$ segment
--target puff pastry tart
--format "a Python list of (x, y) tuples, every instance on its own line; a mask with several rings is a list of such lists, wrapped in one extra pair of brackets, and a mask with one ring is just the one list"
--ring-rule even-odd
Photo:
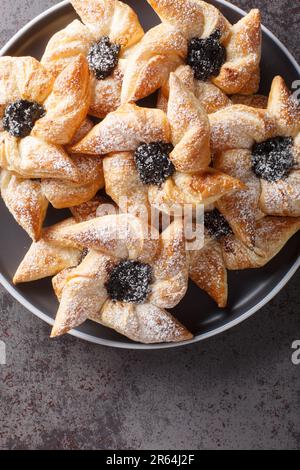
[(255, 245), (250, 248), (234, 234), (233, 230), (226, 219), (218, 209), (214, 210), (205, 214), (205, 222), (206, 234), (204, 247), (201, 250), (190, 252), (190, 277), (198, 286), (205, 291), (213, 298), (220, 308), (226, 307), (228, 298), (227, 270), (239, 270), (259, 268), (263, 267), (277, 255), (287, 242), (300, 228), (300, 218), (284, 217), (275, 217), (267, 216), (257, 221), (255, 225)]
[[(0, 58), (0, 105), (1, 119), (0, 146), (0, 167), (15, 173), (24, 178), (35, 179), (48, 177), (73, 181), (77, 181), (79, 177), (76, 167), (61, 145), (70, 143), (86, 116), (89, 104), (89, 73), (86, 61), (83, 56), (79, 56), (63, 72), (54, 83), (52, 78), (38, 61), (29, 57), (20, 58), (4, 57)], [(67, 87), (70, 93), (64, 93)]]
[(141, 108), (133, 104), (125, 104), (101, 122), (80, 142), (72, 148), (73, 152), (97, 155), (102, 154), (109, 154), (104, 160), (104, 171), (106, 191), (123, 210), (123, 200), (130, 205), (130, 210), (139, 212), (141, 206), (148, 207), (152, 205), (158, 207), (166, 212), (172, 212), (172, 206), (183, 204), (209, 204), (228, 193), (243, 188), (243, 184), (236, 179), (208, 167), (211, 161), (210, 148), (210, 130), (207, 115), (195, 97), (185, 86), (174, 73), (170, 75), (170, 96), (167, 116), (162, 110)]
[[(72, 142), (86, 117), (89, 106), (90, 95), (88, 66), (85, 58), (79, 54), (56, 79), (36, 60), (30, 57), (15, 58), (11, 57), (0, 57), (0, 166), (3, 170), (1, 181), (1, 193), (8, 207), (16, 219), (34, 240), (40, 237), (42, 225), (46, 213), (47, 201), (41, 185), (40, 179), (59, 180), (63, 186), (67, 180), (71, 186), (82, 184), (82, 173), (79, 166), (68, 154), (62, 145), (68, 144)], [(98, 175), (98, 182), (103, 186), (103, 175)], [(13, 193), (17, 190), (18, 201)], [(93, 196), (90, 191), (85, 197)], [(56, 183), (49, 183), (50, 187)]]
[(90, 78), (91, 92), (90, 114), (100, 118), (104, 117), (110, 112), (115, 110), (120, 104), (122, 82), (124, 68), (135, 44), (143, 37), (144, 32), (134, 11), (126, 4), (117, 0), (72, 0), (71, 2), (79, 16), (81, 20), (75, 20), (65, 28), (57, 33), (50, 39), (42, 59), (42, 64), (56, 76), (79, 54), (83, 54), (88, 60), (91, 73)]
[[(256, 222), (262, 215), (300, 217), (300, 109), (290, 93), (281, 77), (276, 77), (273, 82), (268, 104), (266, 110), (253, 109), (240, 105), (231, 106), (231, 123), (223, 116), (228, 114), (226, 110), (218, 111), (215, 116), (211, 114), (214, 139), (218, 146), (223, 142), (226, 147), (238, 147), (238, 140), (245, 147), (217, 152), (214, 161), (214, 165), (219, 171), (223, 171), (245, 183), (246, 189), (224, 197), (216, 203), (218, 208), (228, 220), (238, 238), (251, 248), (255, 244)], [(265, 123), (269, 121), (270, 125), (259, 127), (260, 118)]]
[(177, 221), (170, 225), (161, 235), (143, 224), (141, 220), (133, 216), (123, 214), (103, 216), (65, 228), (62, 235), (64, 239), (88, 249), (89, 253), (78, 267), (61, 272), (53, 281), (54, 288), (60, 301), (60, 305), (52, 332), (52, 337), (61, 335), (78, 326), (89, 318), (115, 330), (133, 340), (145, 343), (172, 342), (191, 339), (192, 335), (165, 309), (175, 307), (186, 293), (188, 282), (188, 264), (182, 223)]
[[(261, 42), (261, 20), (259, 10), (253, 10), (236, 24), (232, 26), (225, 18), (218, 9), (207, 3), (199, 0), (147, 0), (161, 18), (163, 24), (147, 32), (134, 53), (130, 58), (125, 74), (122, 91), (122, 102), (130, 102), (144, 97), (164, 85), (170, 72), (175, 70), (180, 63), (186, 63), (192, 68), (195, 78), (200, 81), (211, 82), (228, 95), (236, 94), (249, 95), (256, 93), (259, 87), (260, 77)], [(173, 35), (172, 42), (168, 39)]]

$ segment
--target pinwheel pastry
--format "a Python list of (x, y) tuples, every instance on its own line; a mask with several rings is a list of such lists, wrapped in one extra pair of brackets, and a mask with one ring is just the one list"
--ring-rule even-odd
[(261, 42), (261, 20), (259, 10), (253, 10), (236, 24), (232, 26), (217, 8), (207, 3), (199, 0), (147, 0), (161, 18), (162, 24), (147, 32), (130, 58), (125, 72), (122, 90), (122, 103), (135, 101), (148, 95), (166, 84), (170, 72), (175, 70), (179, 65), (185, 63), (189, 65), (193, 71), (196, 80), (207, 82), (211, 82), (228, 95), (238, 94), (249, 95), (256, 93), (259, 87), (260, 77)]
[(42, 59), (42, 64), (56, 76), (80, 53), (87, 57), (90, 69), (91, 99), (89, 114), (101, 118), (105, 117), (108, 113), (115, 110), (120, 105), (121, 91), (124, 69), (135, 45), (143, 36), (144, 32), (134, 11), (126, 4), (117, 0), (70, 0), (81, 20), (75, 20), (64, 29), (55, 34), (50, 40)]
[[(227, 293), (226, 268), (232, 270), (262, 267), (278, 253), (292, 235), (300, 229), (300, 190), (299, 151), (300, 109), (281, 77), (275, 77), (266, 110), (250, 108), (244, 105), (235, 105), (211, 115), (213, 147), (218, 149), (214, 158), (214, 165), (218, 170), (226, 172), (244, 183), (245, 189), (223, 197), (216, 202), (216, 209), (205, 216), (207, 231), (207, 242), (204, 249), (192, 254), (190, 273), (192, 279), (218, 302), (219, 306), (224, 307), (227, 301)], [(265, 99), (259, 98), (263, 104)], [(241, 146), (245, 148), (235, 148)]]
[(61, 234), (63, 239), (88, 250), (87, 255), (77, 267), (65, 270), (56, 276), (53, 281), (54, 289), (60, 301), (60, 305), (52, 332), (52, 337), (61, 335), (90, 319), (111, 328), (135, 341), (146, 343), (171, 342), (188, 340), (193, 337), (166, 309), (172, 308), (178, 304), (185, 294), (188, 286), (188, 261), (185, 245), (183, 223), (178, 220), (174, 222), (160, 235), (156, 230), (145, 225), (140, 219), (128, 214), (102, 216), (76, 225), (65, 226)]
[(173, 212), (173, 207), (184, 204), (210, 204), (221, 197), (243, 187), (241, 182), (230, 176), (208, 167), (211, 161), (210, 146), (210, 131), (208, 117), (196, 98), (183, 84), (175, 74), (170, 75), (170, 96), (167, 116), (162, 110), (141, 108), (133, 104), (125, 104), (93, 128), (91, 132), (80, 142), (72, 148), (72, 152), (96, 155), (107, 155), (104, 161), (104, 171), (106, 191), (122, 210), (125, 210), (124, 203), (131, 212), (138, 213), (142, 207), (148, 210), (150, 205), (169, 213)]
[(39, 180), (46, 178), (75, 183), (81, 183), (82, 172), (61, 145), (70, 143), (86, 117), (89, 106), (90, 95), (88, 66), (85, 58), (79, 55), (55, 80), (38, 61), (30, 57), (0, 57), (0, 145), (1, 193), (5, 203), (18, 222), (34, 240), (39, 238), (48, 203)]
[(262, 215), (300, 217), (300, 109), (296, 101), (290, 93), (281, 77), (276, 77), (273, 82), (266, 110), (256, 109), (241, 105), (235, 105), (230, 108), (230, 116), (226, 109), (221, 110), (214, 114), (210, 115), (212, 130), (212, 146), (218, 149), (214, 159), (215, 168), (241, 180), (247, 187), (246, 189), (224, 197), (216, 203), (219, 210), (223, 213), (238, 237), (250, 248), (255, 244), (256, 222)]

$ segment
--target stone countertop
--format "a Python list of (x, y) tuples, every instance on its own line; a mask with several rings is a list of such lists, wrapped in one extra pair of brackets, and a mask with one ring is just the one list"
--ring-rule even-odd
[[(7, 344), (7, 366), (0, 366), (0, 406), (1, 412), (0, 449), (166, 449), (170, 450), (223, 449), (300, 449), (300, 394), (299, 390), (300, 368), (291, 363), (292, 342), (300, 337), (300, 304), (299, 297), (300, 271), (275, 299), (249, 320), (222, 335), (198, 344), (179, 349), (147, 352), (117, 350), (87, 343), (69, 336), (56, 341), (49, 341), (49, 327), (22, 307), (0, 287), (0, 338)], [(235, 4), (247, 10), (253, 7), (261, 8), (264, 22), (285, 44), (299, 61), (299, 32), (300, 6), (289, 0), (234, 0)], [(56, 0), (1, 0), (0, 41), (1, 46), (23, 25), (39, 13), (56, 3)]]

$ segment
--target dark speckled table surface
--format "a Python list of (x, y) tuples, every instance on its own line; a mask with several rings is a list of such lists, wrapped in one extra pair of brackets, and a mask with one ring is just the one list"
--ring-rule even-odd
[[(98, 346), (67, 336), (57, 341), (49, 341), (49, 327), (29, 313), (0, 288), (0, 340), (5, 341), (7, 350), (7, 365), (0, 368), (0, 449), (166, 449), (170, 450), (223, 449), (300, 449), (300, 366), (293, 365), (291, 359), (293, 341), (300, 338), (300, 304), (299, 295), (300, 273), (299, 271), (281, 293), (269, 304), (249, 320), (224, 334), (199, 344), (180, 349), (148, 352), (117, 350)], [(299, 60), (299, 36), (300, 4), (289, 0), (234, 0), (235, 4), (245, 9), (257, 6), (262, 10), (264, 24), (273, 31)], [(36, 15), (57, 2), (53, 0), (1, 0), (0, 31), (0, 47), (4, 44), (17, 30)]]

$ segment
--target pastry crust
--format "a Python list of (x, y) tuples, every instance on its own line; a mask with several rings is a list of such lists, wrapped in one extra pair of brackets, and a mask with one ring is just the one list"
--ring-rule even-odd
[(61, 209), (79, 205), (92, 199), (100, 189), (104, 188), (103, 162), (102, 164), (102, 158), (79, 155), (72, 158), (78, 172), (78, 180), (81, 183), (74, 183), (70, 181), (51, 179), (43, 179), (41, 183), (43, 192), (50, 203), (57, 209)]
[(205, 246), (200, 250), (191, 252), (190, 257), (189, 275), (193, 282), (201, 289), (208, 293), (217, 304), (219, 308), (225, 308), (227, 304), (228, 296), (227, 271), (224, 261), (222, 249), (221, 245), (216, 241), (209, 238), (206, 242)]
[(260, 206), (263, 212), (268, 215), (298, 217), (300, 216), (300, 170), (292, 171), (287, 178), (280, 180), (275, 183), (261, 180), (261, 189)]
[[(128, 224), (128, 233), (134, 234), (135, 242), (135, 248), (132, 244), (132, 234), (121, 240), (116, 238), (116, 226), (124, 223), (124, 215), (101, 217), (66, 229), (63, 236), (68, 238), (71, 242), (80, 240), (85, 246), (92, 249), (77, 268), (66, 270), (52, 281), (57, 295), (60, 301), (60, 305), (52, 332), (52, 337), (60, 335), (81, 324), (89, 318), (115, 330), (133, 340), (145, 343), (180, 341), (191, 339), (192, 335), (170, 314), (164, 310), (164, 306), (173, 306), (178, 303), (185, 294), (187, 289), (188, 273), (188, 266), (182, 222), (175, 222), (164, 232), (160, 239), (158, 232), (154, 238), (149, 238), (144, 235), (148, 232), (139, 219), (126, 215)], [(105, 287), (110, 271), (119, 260), (124, 258), (135, 259), (149, 263), (153, 268), (153, 277), (150, 296), (143, 304), (137, 304), (110, 301)]]
[[(95, 218), (98, 207), (106, 203), (98, 197), (86, 203), (70, 209), (74, 216), (52, 226), (43, 229), (40, 237), (38, 241), (34, 241), (22, 261), (14, 277), (13, 281), (15, 284), (34, 281), (66, 272), (79, 264), (87, 253), (82, 248), (79, 244), (73, 242), (64, 236), (65, 230), (73, 226), (78, 222), (82, 222)], [(57, 279), (63, 279), (63, 274), (62, 277), (57, 276)]]
[(273, 80), (268, 102), (268, 107), (267, 107), (269, 115), (273, 117), (276, 122), (276, 127), (277, 135), (290, 136), (296, 138), (300, 131), (300, 108), (296, 98), (290, 92), (283, 78), (277, 75)]
[[(226, 19), (217, 8), (205, 2), (198, 0), (147, 0), (162, 20), (162, 24), (147, 32), (136, 51), (131, 58), (125, 73), (122, 94), (122, 103), (133, 101), (143, 98), (163, 86), (168, 80), (168, 74), (172, 71), (186, 59), (188, 42), (194, 37), (207, 38), (218, 29), (221, 33), (221, 42), (226, 50), (227, 56), (226, 61), (222, 67), (218, 76), (212, 77), (211, 81), (226, 94), (237, 94), (252, 95), (258, 91), (260, 79), (260, 72), (259, 67), (261, 56), (261, 18), (259, 10), (251, 10), (249, 14), (232, 27)], [(174, 35), (172, 49), (166, 34), (168, 30)], [(176, 49), (173, 44), (181, 46)]]
[(160, 187), (152, 186), (149, 190), (149, 200), (152, 205), (166, 212), (172, 212), (172, 208), (182, 204), (192, 204), (190, 205), (202, 204), (208, 206), (216, 201), (223, 196), (237, 190), (243, 189), (244, 185), (240, 181), (225, 174), (209, 168), (204, 171), (196, 173), (192, 175), (180, 173), (175, 174), (174, 178), (170, 178)]
[[(123, 199), (134, 214), (140, 214), (140, 210), (149, 210), (149, 203), (165, 212), (173, 212), (172, 206), (185, 204), (210, 204), (224, 195), (244, 187), (241, 183), (234, 178), (216, 171), (208, 167), (211, 161), (210, 140), (210, 129), (207, 115), (195, 97), (185, 86), (175, 74), (170, 75), (170, 96), (167, 116), (160, 110), (141, 108), (133, 104), (124, 105), (99, 124), (80, 142), (72, 148), (73, 152), (93, 154), (109, 154), (104, 160), (104, 172), (107, 192), (118, 205), (124, 210)], [(174, 149), (170, 154), (170, 159), (177, 171), (160, 186), (146, 185), (141, 183), (134, 160), (134, 152), (141, 143), (159, 142), (173, 143)]]
[(140, 179), (136, 170), (136, 166), (132, 152), (119, 152), (110, 155), (103, 160), (103, 164), (105, 184), (105, 191), (118, 205), (122, 212), (129, 212), (141, 216), (142, 216), (141, 207), (145, 208), (147, 212), (147, 217), (151, 210), (148, 197), (148, 187), (143, 184)]
[(76, 225), (67, 229), (61, 235), (70, 241), (88, 249), (100, 251), (106, 255), (113, 256), (120, 259), (136, 259), (146, 264), (158, 252), (158, 234), (150, 238), (148, 235), (148, 227), (139, 219), (129, 214), (121, 214), (119, 215), (108, 215), (103, 217), (99, 217)]
[[(235, 97), (232, 101), (250, 104), (257, 103), (258, 108), (237, 104), (209, 116), (212, 128), (212, 144), (215, 151), (214, 160), (214, 167), (237, 178), (247, 184), (245, 189), (219, 199), (215, 204), (229, 223), (234, 233), (221, 239), (214, 248), (213, 254), (218, 258), (220, 273), (226, 268), (232, 270), (259, 268), (266, 265), (283, 247), (287, 242), (300, 228), (300, 185), (299, 174), (300, 162), (299, 109), (296, 105), (282, 78), (276, 77), (273, 82), (270, 96), (266, 107), (265, 100), (258, 97), (247, 100)], [(252, 170), (251, 149), (253, 144), (278, 136), (294, 138), (293, 150), (295, 165), (286, 178), (275, 182), (269, 182), (258, 178)], [(225, 299), (221, 295), (226, 279), (209, 276), (210, 268), (205, 264), (206, 254), (205, 248), (192, 256), (191, 272), (199, 286), (205, 290), (221, 305), (225, 305)], [(222, 256), (217, 255), (222, 247)], [(195, 277), (194, 270), (201, 275)], [(262, 105), (267, 109), (259, 109)]]
[(266, 265), (277, 255), (287, 242), (300, 228), (300, 218), (284, 217), (264, 217), (256, 222), (255, 229), (255, 245), (250, 247), (245, 244), (234, 234), (226, 236), (219, 240), (215, 240), (206, 234), (204, 247), (190, 253), (190, 258), (189, 273), (191, 278), (198, 286), (209, 294), (213, 298), (220, 308), (226, 307), (228, 299), (227, 270), (239, 270), (260, 268)]
[(92, 72), (90, 78), (91, 96), (89, 114), (103, 119), (108, 113), (116, 110), (121, 105), (121, 90), (123, 78), (123, 70), (134, 46), (143, 36), (144, 32), (134, 11), (127, 5), (117, 0), (100, 0), (86, 1), (76, 0), (72, 3), (83, 22), (75, 20), (63, 30), (58, 32), (50, 39), (42, 59), (42, 64), (56, 76), (75, 58), (82, 54), (87, 57), (91, 46), (105, 36), (109, 37), (110, 41), (121, 46), (118, 65), (110, 76), (103, 80), (97, 80)]
[(62, 30), (53, 35), (48, 44), (41, 60), (42, 65), (54, 76), (57, 77), (63, 70), (67, 66), (78, 56), (82, 54), (86, 57), (88, 54), (89, 49), (94, 40), (92, 35), (88, 28), (79, 20), (75, 20)]
[(248, 106), (253, 108), (266, 109), (268, 105), (268, 97), (267, 97), (263, 95), (234, 95), (230, 97), (232, 104), (240, 104)]
[(300, 218), (282, 217), (265, 217), (257, 222), (256, 229), (256, 242), (255, 249), (250, 249), (243, 244), (235, 237), (228, 237), (222, 242), (224, 259), (227, 268), (231, 270), (237, 270), (263, 267), (277, 255), (288, 241), (300, 228)]
[(149, 297), (149, 302), (157, 307), (165, 309), (174, 308), (184, 296), (188, 287), (188, 272), (189, 260), (185, 246), (185, 242), (184, 227), (181, 220), (176, 220), (171, 224), (162, 232), (158, 254), (153, 264), (153, 276), (155, 281), (152, 287), (151, 293)]
[[(182, 65), (175, 70), (175, 74), (190, 92), (192, 92), (199, 101), (207, 114), (213, 113), (225, 107), (232, 105), (231, 100), (218, 88), (210, 82), (199, 81), (194, 78), (194, 74), (190, 66)], [(169, 96), (169, 82), (166, 82), (160, 90), (158, 98), (157, 107), (167, 112)]]
[(92, 155), (103, 155), (114, 152), (127, 151), (134, 151), (142, 141), (148, 143), (155, 141), (161, 141), (170, 142), (170, 127), (166, 116), (161, 110), (146, 108), (141, 108), (133, 104), (127, 104), (122, 106), (116, 111), (108, 115), (102, 122), (95, 126), (89, 134), (80, 142), (71, 148), (72, 153), (76, 153)]
[(218, 28), (222, 33), (223, 37), (227, 37), (230, 29), (230, 24), (217, 8), (205, 2), (198, 0), (147, 0), (163, 22), (172, 25), (181, 31), (185, 38), (190, 39), (194, 37), (207, 37)]
[(259, 10), (255, 9), (243, 18), (236, 24), (232, 28), (229, 37), (225, 40), (224, 44), (227, 54), (227, 58), (225, 63), (222, 67), (219, 75), (211, 80), (217, 86), (225, 93), (229, 95), (238, 94), (250, 95), (254, 94), (258, 91), (260, 80), (260, 75), (259, 71), (261, 56), (261, 44), (262, 40), (261, 25), (261, 15)]
[(253, 247), (255, 243), (256, 226), (256, 222), (262, 215), (259, 209), (259, 203), (261, 192), (261, 183), (252, 170), (251, 151), (240, 149), (221, 153), (214, 158), (214, 167), (219, 170), (232, 176), (242, 181), (245, 185), (245, 189), (223, 197), (217, 201), (216, 205), (220, 212), (224, 215), (237, 237), (247, 246)]
[(87, 61), (83, 55), (79, 55), (75, 60), (70, 63), (58, 77), (54, 84), (52, 92), (44, 104), (46, 112), (45, 116), (37, 121), (32, 131), (32, 135), (43, 139), (49, 142), (60, 145), (65, 145), (70, 142), (86, 117), (90, 104), (90, 75)]
[(51, 227), (44, 229), (42, 235), (39, 241), (33, 242), (29, 250), (26, 254), (23, 260), (19, 266), (13, 280), (14, 284), (36, 281), (37, 280), (56, 275), (63, 270), (78, 265), (82, 255), (82, 251), (75, 246), (64, 246), (63, 242), (60, 246), (60, 233), (61, 229), (69, 226), (75, 223), (74, 219), (70, 218)]
[(146, 344), (174, 342), (181, 342), (190, 340), (194, 337), (185, 327), (168, 312), (151, 304), (134, 305), (130, 304), (117, 305), (108, 300), (104, 305), (99, 316), (94, 319), (104, 325), (115, 330), (133, 341), (140, 342)]
[(109, 215), (108, 210), (112, 208), (112, 203), (108, 203), (107, 199), (101, 196), (97, 195), (87, 202), (81, 204), (76, 206), (70, 207), (70, 210), (76, 222), (81, 222), (90, 220), (95, 218), (99, 215), (99, 216), (104, 215)]
[(62, 147), (47, 143), (39, 138), (28, 136), (21, 140), (14, 137), (5, 132), (0, 134), (0, 166), (3, 168), (13, 172), (24, 178), (36, 179), (43, 178), (57, 178), (70, 181), (79, 181), (79, 175), (75, 164)]
[[(82, 125), (85, 120), (89, 104), (89, 73), (85, 58), (79, 55), (62, 73), (55, 81), (52, 75), (37, 61), (28, 57), (12, 58), (0, 58), (0, 110), (2, 114), (6, 106), (17, 100), (26, 100), (33, 101), (45, 106), (46, 110), (46, 115), (36, 122), (31, 134), (23, 138), (16, 138), (8, 132), (1, 130), (0, 135), (0, 167), (5, 170), (2, 185), (3, 198), (16, 219), (25, 229), (34, 240), (39, 238), (48, 203), (42, 188), (42, 182), (30, 180), (45, 179), (60, 180), (60, 186), (64, 186), (67, 180), (71, 187), (82, 184), (82, 177), (76, 165), (59, 143), (66, 144), (71, 142), (80, 128), (80, 138), (83, 130), (90, 127)], [(69, 196), (68, 202), (79, 202), (94, 195), (96, 188), (84, 187), (84, 195), (75, 190), (71, 201)], [(12, 191), (15, 186), (16, 198), (20, 197), (20, 201), (13, 201)], [(57, 192), (53, 198), (54, 202), (62, 196)], [(101, 179), (100, 186), (104, 183), (101, 174)], [(20, 204), (24, 205), (20, 213)]]
[(161, 87), (164, 83), (168, 81), (170, 73), (183, 63), (184, 58), (187, 53), (187, 44), (185, 39), (177, 29), (169, 25), (163, 23), (148, 31), (138, 45), (135, 51), (128, 60), (126, 69), (124, 75), (121, 98), (122, 103), (137, 101), (151, 94)]
[(121, 104), (121, 94), (123, 78), (123, 73), (121, 63), (116, 68), (110, 77), (109, 77), (104, 80), (98, 80), (94, 77), (91, 77), (91, 100), (90, 104), (89, 113), (91, 115), (99, 118), (103, 118), (111, 112), (115, 111)]
[(261, 142), (276, 135), (276, 128), (274, 123), (274, 119), (270, 116), (266, 110), (258, 109), (239, 104), (224, 108), (209, 116), (211, 128), (211, 141), (213, 150), (216, 151), (228, 150), (238, 148), (250, 149), (255, 142)]
[(51, 73), (48, 72), (44, 66), (35, 59), (31, 57), (20, 57), (16, 58), (12, 57), (0, 57), (0, 118), (2, 118), (5, 109), (7, 105), (19, 99), (34, 101), (42, 104), (48, 96), (52, 90), (54, 79)]
[(171, 139), (175, 148), (170, 155), (171, 160), (179, 172), (194, 173), (207, 168), (211, 161), (210, 138), (210, 126), (207, 114), (193, 94), (185, 86), (175, 74), (171, 74), (170, 79), (170, 93), (169, 97), (167, 115), (171, 128)]
[[(60, 275), (60, 285), (61, 291), (59, 300), (60, 304), (52, 331), (51, 337), (61, 336), (81, 324), (89, 318), (92, 319), (101, 309), (107, 297), (105, 286), (108, 276), (108, 270), (111, 264), (109, 257), (91, 250), (76, 269), (67, 270), (64, 280), (65, 282), (62, 289), (62, 280)], [(54, 277), (54, 287), (56, 281)]]
[[(257, 211), (257, 198), (259, 194), (259, 208), (265, 215), (300, 217), (300, 110), (282, 78), (277, 76), (273, 82), (268, 103), (267, 109), (258, 109), (243, 105), (234, 105), (209, 116), (212, 129), (212, 146), (217, 154), (214, 161), (214, 167), (233, 175), (238, 175), (241, 180), (246, 182), (250, 189), (243, 193), (237, 193), (222, 201), (218, 202), (218, 206), (231, 223), (236, 234), (249, 246), (251, 235), (249, 231), (247, 235), (241, 224), (243, 216), (248, 222), (248, 227), (252, 226), (251, 231), (255, 232), (255, 222)], [(263, 179), (259, 180), (252, 171), (251, 154), (252, 145), (256, 142), (262, 142), (277, 136), (288, 137), (293, 137), (294, 166), (286, 177), (274, 182), (270, 182)], [(229, 150), (222, 154), (221, 150), (237, 149), (233, 151)], [(260, 180), (260, 187), (257, 186)]]
[(96, 40), (103, 36), (108, 36), (112, 42), (120, 44), (124, 48), (128, 48), (138, 42), (143, 35), (143, 30), (136, 14), (127, 4), (117, 0), (70, 0), (73, 6), (84, 23), (89, 29)]
[(40, 238), (42, 227), (46, 214), (48, 206), (48, 202), (42, 191), (40, 181), (29, 180), (19, 177), (6, 170), (2, 170), (0, 176), (0, 183), (1, 195), (5, 204), (17, 222), (28, 234), (33, 240), (37, 240)]

